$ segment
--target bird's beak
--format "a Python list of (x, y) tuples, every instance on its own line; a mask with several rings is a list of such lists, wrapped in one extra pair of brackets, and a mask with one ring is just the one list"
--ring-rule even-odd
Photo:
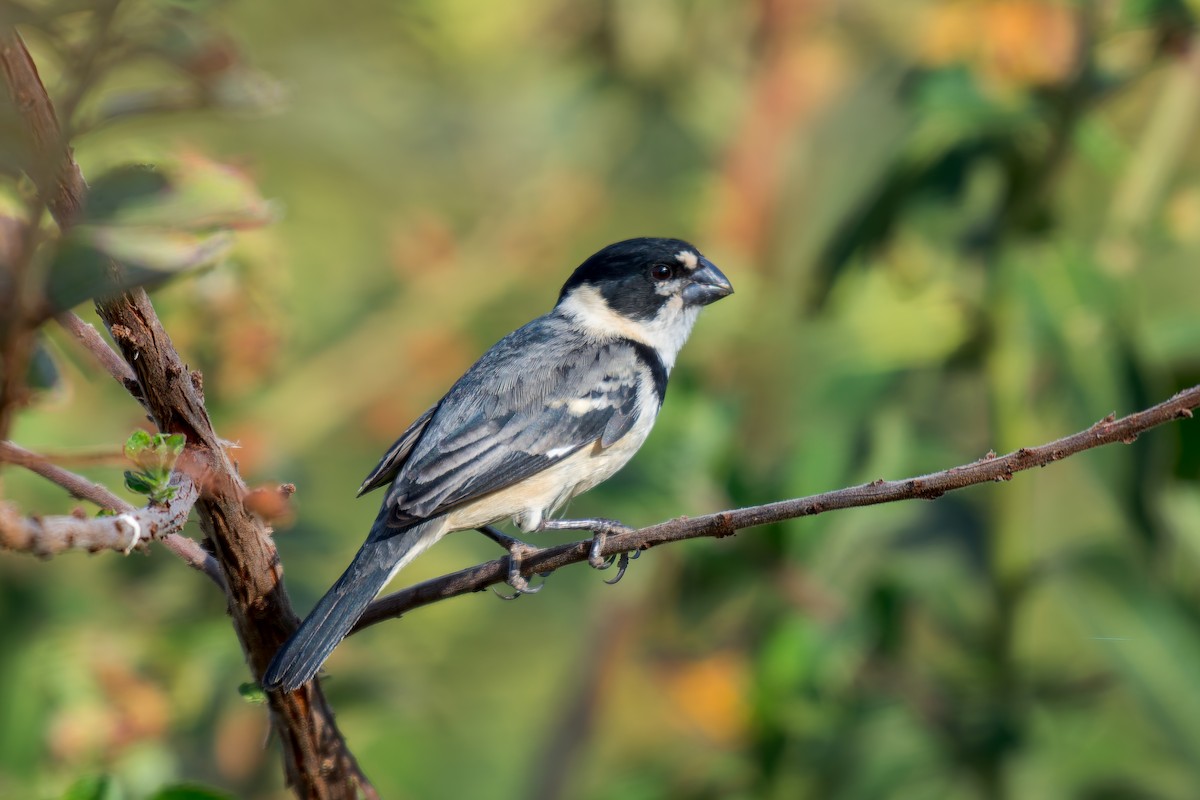
[(697, 306), (706, 305), (714, 302), (733, 293), (733, 288), (727, 277), (708, 259), (700, 257), (698, 267), (689, 275), (689, 284), (683, 289), (682, 297), (686, 304)]

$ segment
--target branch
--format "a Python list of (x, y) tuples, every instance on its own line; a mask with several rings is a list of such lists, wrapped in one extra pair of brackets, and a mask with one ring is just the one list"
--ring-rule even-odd
[(3, 74), (13, 109), (21, 126), (25, 147), (16, 155), (17, 161), (32, 179), (40, 201), (32, 206), (25, 228), (22, 267), (12, 269), (11, 282), (12, 307), (5, 311), (11, 317), (4, 355), (4, 373), (0, 382), (0, 439), (8, 436), (15, 407), (22, 401), (23, 381), (33, 341), (33, 329), (40, 320), (24, 307), (29, 293), (24, 286), (26, 273), (39, 237), (40, 222), (45, 209), (49, 209), (57, 221), (73, 218), (81, 211), (85, 185), (82, 175), (64, 138), (52, 103), (42, 86), (36, 65), (16, 30), (7, 24), (0, 28), (0, 70)]
[(109, 446), (86, 449), (72, 448), (68, 449), (47, 451), (41, 449), (36, 456), (48, 463), (61, 466), (115, 467), (128, 465), (129, 461), (125, 456), (122, 448), (115, 446)]
[[(899, 481), (878, 481), (811, 496), (691, 518), (680, 517), (642, 529), (608, 537), (603, 552), (605, 556), (645, 550), (658, 545), (703, 537), (723, 538), (743, 529), (841, 509), (914, 499), (934, 499), (948, 492), (987, 482), (1010, 480), (1015, 473), (1050, 464), (1089, 449), (1118, 442), (1130, 444), (1143, 432), (1174, 420), (1192, 418), (1194, 409), (1200, 406), (1200, 384), (1150, 408), (1115, 420), (1113, 414), (1075, 434), (1036, 447), (1022, 448), (1000, 457), (991, 454), (970, 464)], [(502, 558), (409, 587), (372, 602), (351, 633), (447, 598), (482, 590), (507, 579), (508, 558)], [(544, 574), (588, 558), (590, 539), (526, 553), (522, 558), (522, 575)]]
[(96, 359), (117, 382), (137, 397), (138, 385), (135, 373), (114, 349), (106, 343), (94, 327), (72, 312), (65, 312), (55, 317), (58, 323), (76, 338)]
[(76, 516), (22, 518), (11, 504), (0, 506), (0, 548), (30, 553), (46, 557), (71, 549), (87, 549), (90, 553), (107, 548), (127, 553), (137, 540), (130, 545), (128, 533), (122, 538), (120, 521), (128, 517), (133, 520), (126, 527), (136, 527), (146, 534), (141, 540), (156, 539), (191, 566), (207, 575), (222, 589), (226, 589), (225, 579), (215, 559), (194, 540), (180, 533), (199, 495), (198, 487), (185, 470), (177, 470), (170, 480), (176, 488), (176, 496), (165, 506), (154, 505), (138, 510), (104, 486), (57, 466), (45, 458), (10, 442), (0, 442), (0, 461), (23, 467), (66, 489), (73, 497), (91, 502), (102, 508), (119, 513), (120, 517), (89, 518)]
[(0, 61), (14, 104), (24, 128), (29, 149), (28, 168), (42, 198), (56, 220), (74, 219), (83, 207), (86, 185), (69, 147), (63, 140), (55, 109), (42, 84), (36, 65), (16, 30), (5, 26), (0, 32)]
[[(75, 549), (96, 552), (107, 549), (129, 554), (135, 548), (144, 550), (147, 542), (175, 534), (182, 529), (199, 494), (196, 484), (185, 479), (171, 481), (177, 488), (175, 497), (165, 504), (151, 504), (144, 508), (134, 509), (123, 503), (129, 509), (114, 516), (91, 517), (71, 515), (22, 517), (12, 503), (0, 503), (0, 549), (27, 552), (40, 557), (48, 557)], [(193, 540), (177, 536), (176, 539), (190, 542), (194, 548), (207, 557)]]
[(133, 510), (133, 506), (123, 499), (114, 494), (104, 485), (92, 482), (85, 478), (60, 467), (51, 462), (46, 458), (8, 441), (0, 441), (0, 462), (10, 463), (24, 468), (64, 488), (75, 498), (89, 501), (102, 508), (112, 511), (124, 513)]
[[(299, 623), (282, 583), (277, 554), (267, 524), (244, 506), (246, 488), (213, 429), (205, 407), (199, 373), (190, 372), (173, 346), (145, 292), (137, 288), (117, 297), (97, 301), (97, 310), (137, 378), (137, 397), (161, 432), (185, 434), (189, 452), (199, 458), (206, 472), (203, 492), (196, 505), (199, 522), (227, 581), (228, 610), (253, 676), (259, 679), (271, 658)], [(358, 793), (375, 795), (338, 729), (319, 684), (314, 680), (296, 692), (269, 694), (273, 728), (280, 736), (286, 779), (300, 797), (327, 800), (354, 800)], [(63, 137), (51, 102), (19, 34), (10, 26), (0, 26), (0, 65), (33, 149), (34, 181), (59, 226), (66, 231), (77, 219), (86, 199), (86, 184)], [(37, 169), (36, 164), (56, 165), (49, 172)]]

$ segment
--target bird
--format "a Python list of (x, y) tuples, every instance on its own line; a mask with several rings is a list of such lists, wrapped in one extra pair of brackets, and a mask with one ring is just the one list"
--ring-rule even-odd
[[(268, 691), (292, 691), (310, 681), (381, 589), (406, 565), (449, 532), (478, 529), (510, 518), (521, 531), (586, 530), (594, 533), (588, 562), (599, 569), (607, 564), (601, 556), (606, 535), (628, 528), (609, 519), (555, 519), (551, 516), (569, 500), (610, 477), (629, 461), (649, 435), (663, 402), (670, 374), (702, 308), (734, 292), (726, 275), (692, 245), (680, 239), (642, 237), (609, 244), (582, 262), (564, 283), (553, 309), (504, 337), (481, 356), (434, 406), (421, 415), (396, 441), (361, 485), (358, 495), (387, 486), (369, 535), (347, 568), (273, 658), (260, 683)], [(509, 582), (519, 593), (530, 592), (517, 566), (519, 551), (510, 548)]]

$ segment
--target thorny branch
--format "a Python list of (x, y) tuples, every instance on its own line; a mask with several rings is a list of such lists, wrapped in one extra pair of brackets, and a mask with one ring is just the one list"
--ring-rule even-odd
[[(921, 476), (895, 481), (876, 480), (870, 483), (815, 495), (691, 518), (679, 517), (652, 526), (608, 537), (602, 553), (606, 556), (644, 550), (666, 543), (704, 537), (723, 538), (746, 528), (842, 509), (913, 499), (934, 499), (950, 491), (986, 482), (1010, 480), (1015, 473), (1046, 465), (1095, 447), (1120, 442), (1130, 444), (1143, 432), (1171, 421), (1190, 418), (1200, 403), (1200, 384), (1185, 390), (1148, 409), (1117, 419), (1112, 414), (1083, 431), (1036, 447), (1022, 448), (1002, 456), (992, 454), (972, 463)], [(379, 599), (369, 607), (351, 633), (412, 610), (451, 597), (482, 590), (507, 580), (508, 558), (503, 558), (418, 584)], [(521, 570), (524, 575), (545, 574), (588, 558), (590, 539), (529, 552), (522, 556)]]

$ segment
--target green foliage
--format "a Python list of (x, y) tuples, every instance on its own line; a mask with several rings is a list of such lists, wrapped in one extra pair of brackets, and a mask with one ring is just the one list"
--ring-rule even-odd
[[(128, 795), (120, 791), (110, 775), (83, 777), (72, 784), (61, 796), (61, 800), (121, 800)], [(198, 784), (177, 784), (164, 787), (149, 795), (145, 795), (145, 800), (233, 800), (233, 796)]]
[(164, 503), (175, 497), (176, 488), (169, 484), (171, 473), (175, 462), (185, 449), (187, 439), (181, 434), (152, 434), (140, 429), (130, 435), (124, 446), (124, 456), (138, 466), (140, 470), (123, 472), (125, 485), (130, 491), (148, 496), (153, 502)]
[(111, 780), (108, 776), (90, 776), (79, 779), (70, 786), (62, 796), (62, 800), (114, 800), (116, 795)]
[(28, 367), (27, 386), (36, 391), (43, 391), (53, 389), (61, 385), (61, 376), (60, 371), (45, 341), (40, 339), (35, 343)]
[[(205, 399), (249, 483), (296, 482), (297, 522), (277, 538), (289, 593), (302, 613), (338, 577), (376, 513), (375, 499), (351, 499), (374, 459), (497, 337), (547, 309), (567, 272), (598, 245), (633, 234), (690, 237), (731, 277), (738, 294), (706, 311), (680, 358), (656, 432), (628, 468), (568, 509), (641, 524), (938, 469), (1080, 430), (1111, 411), (1132, 412), (1200, 379), (1200, 152), (1194, 145), (1193, 2), (860, 1), (848, 17), (829, 3), (378, 3), (213, 4), (127, 0), (111, 31), (121, 69), (79, 105), (77, 155), (94, 188), (85, 235), (63, 243), (97, 262), (58, 282), (62, 306), (96, 293), (101, 258), (118, 252), (158, 279), (198, 259), (211, 237), (270, 217), (245, 173), (288, 207), (274, 227), (247, 232), (209, 268), (165, 285), (154, 297), (175, 345), (204, 376)], [(362, 766), (386, 797), (1102, 798), (1195, 796), (1200, 690), (1189, 675), (1200, 646), (1200, 424), (1184, 421), (1118, 446), (937, 500), (837, 513), (645, 553), (615, 589), (583, 567), (551, 575), (544, 593), (509, 604), (478, 595), (435, 605), (348, 639), (328, 663), (330, 700)], [(185, 778), (230, 787), (235, 797), (276, 798), (283, 789), (273, 744), (222, 601), (206, 582), (160, 553), (149, 559), (0, 560), (0, 797), (53, 796), (69, 776), (108, 770), (133, 799)], [(61, 392), (21, 416), (14, 438), (50, 450), (120, 441), (138, 410), (121, 390), (64, 357)], [(405, 585), (501, 555), (465, 532), (445, 539), (400, 576)], [(291, 97), (277, 118), (172, 114), (205, 97), (221, 108), (271, 107), (279, 96), (237, 53), (272, 69)], [(68, 511), (60, 493), (7, 469), (4, 491), (29, 510)], [(249, 166), (231, 172), (171, 151), (176, 141)], [(88, 29), (83, 11), (49, 30), (69, 41)], [(170, 468), (156, 460), (154, 478), (139, 463), (137, 487), (161, 486)], [(58, 92), (55, 74), (76, 59), (39, 63)], [(95, 468), (95, 479), (118, 484), (120, 469)]]
[(257, 683), (249, 682), (244, 682), (238, 686), (238, 694), (248, 703), (254, 705), (262, 705), (266, 703), (266, 694)]
[(181, 784), (163, 788), (151, 796), (148, 800), (233, 800), (233, 796), (207, 787), (191, 784)]
[[(218, 263), (233, 247), (232, 230), (260, 226), (270, 221), (273, 213), (249, 180), (236, 171), (197, 156), (189, 156), (156, 166), (136, 164), (119, 166), (99, 176), (91, 186), (84, 218), (59, 242), (46, 275), (45, 292), (52, 312), (68, 309), (89, 298), (110, 296), (132, 287), (158, 284), (180, 272)], [(114, 260), (122, 266), (114, 273)]]

